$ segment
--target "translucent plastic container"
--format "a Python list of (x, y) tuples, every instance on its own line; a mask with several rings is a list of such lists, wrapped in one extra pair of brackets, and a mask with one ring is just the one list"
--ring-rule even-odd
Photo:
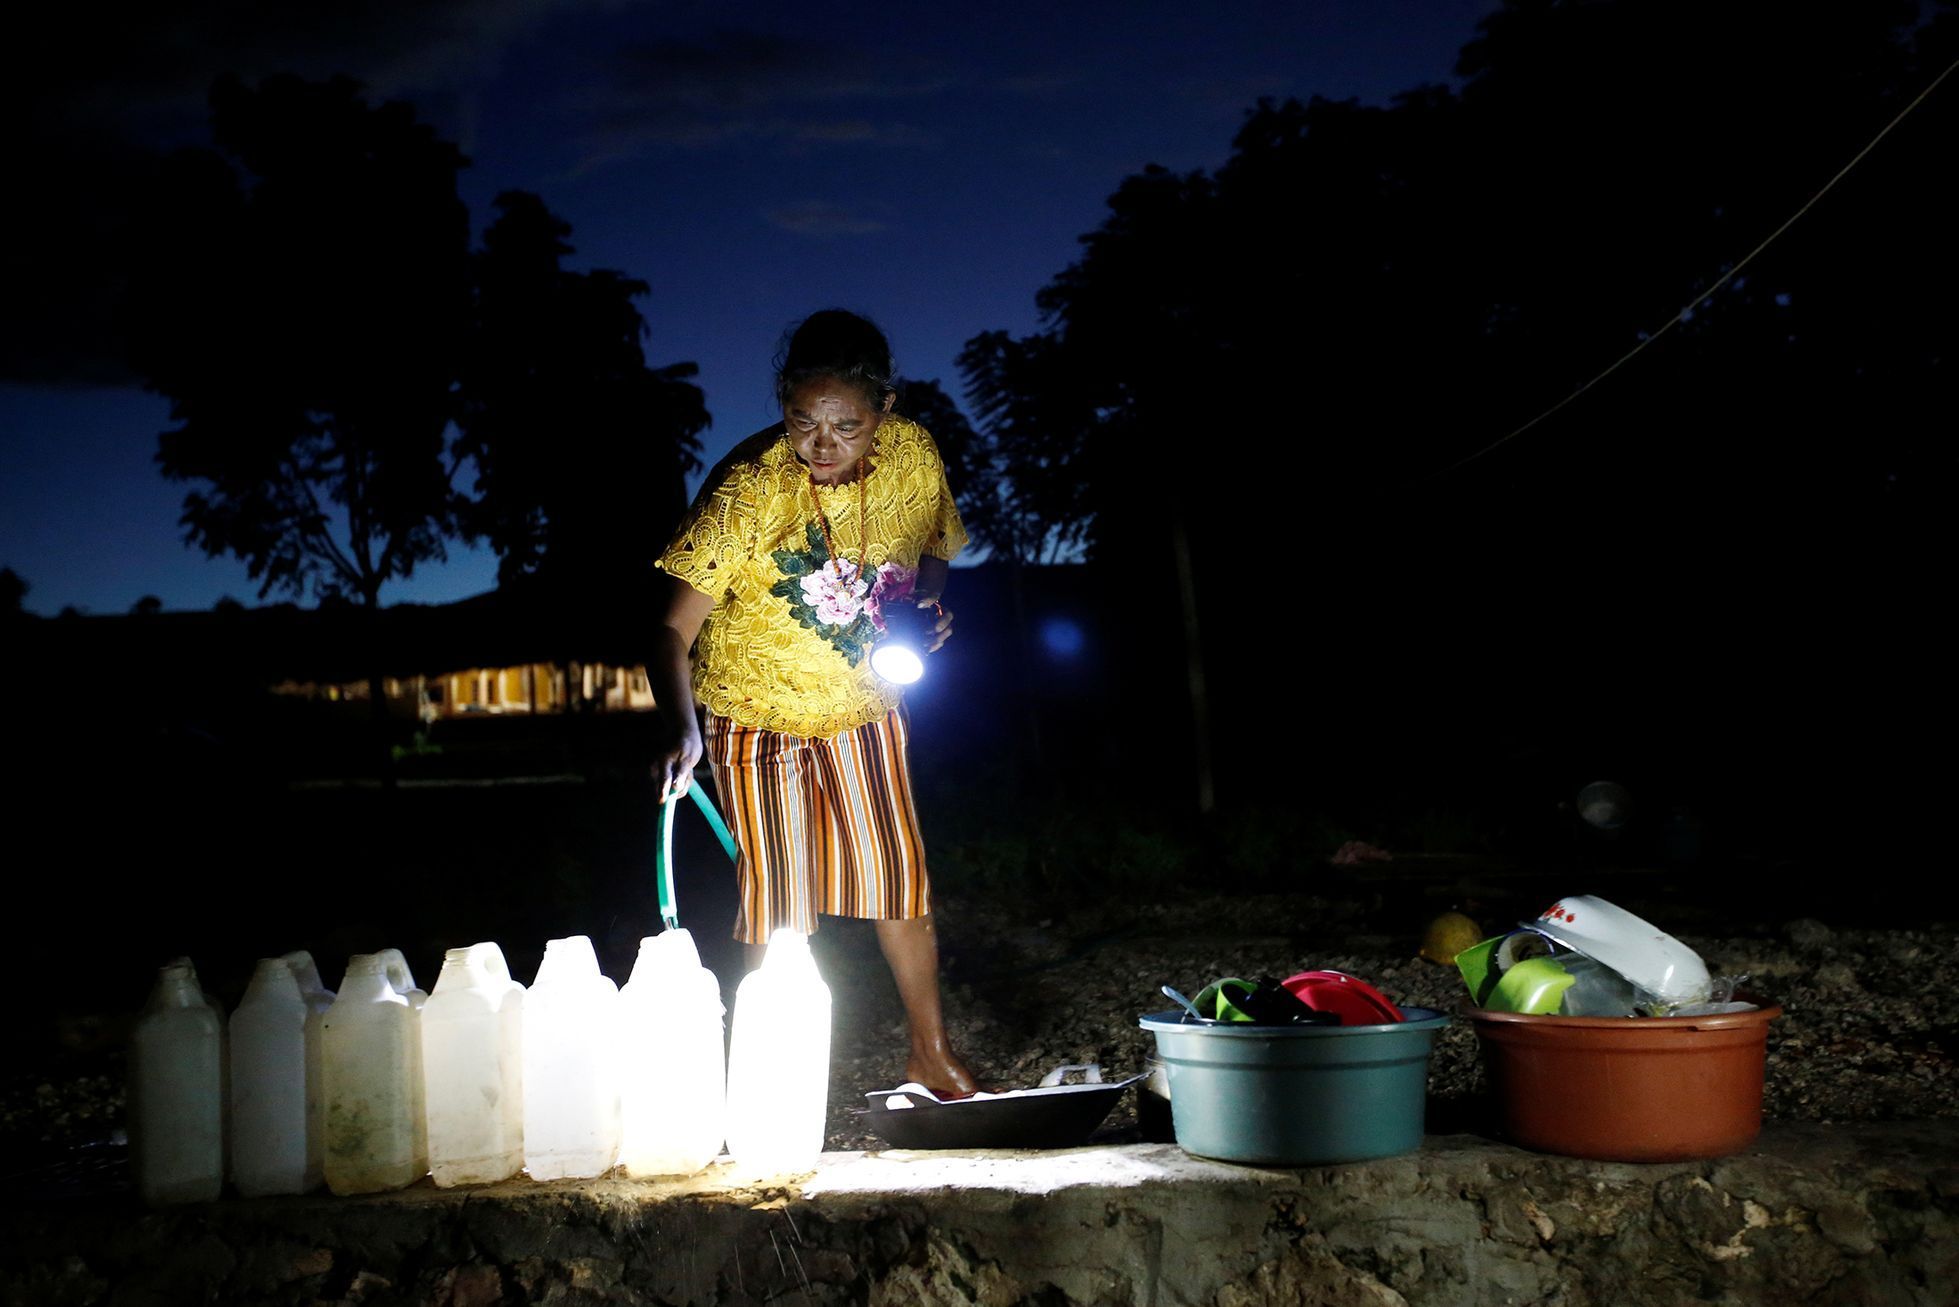
[(185, 955), (171, 960), (166, 966), (182, 968), (187, 974), (190, 982), (204, 995), (204, 1002), (218, 1018), (220, 1051), (220, 1086), (222, 1129), (223, 1172), (225, 1180), (229, 1183), (232, 1174), (231, 1159), (232, 1137), (229, 1038), (229, 1027), (224, 1009), (216, 997), (207, 991), (203, 991), (193, 960)]
[(129, 1109), (131, 1158), (138, 1192), (150, 1204), (212, 1201), (220, 1195), (224, 1176), (223, 1017), (204, 995), (187, 960), (178, 960), (162, 968), (134, 1035), (130, 1066)]
[[(429, 1156), (426, 1129), (425, 1083), (421, 1044), (418, 1037), (412, 1052), (413, 1069), (412, 1082), (416, 1128), (416, 1158), (421, 1174), (429, 1171)], [(419, 1013), (426, 1002), (427, 994), (417, 986), (402, 952), (395, 948), (385, 948), (378, 953), (390, 985)]]
[(828, 1084), (831, 996), (816, 967), (806, 935), (781, 928), (773, 933), (762, 965), (743, 979), (737, 991), (729, 1060), (727, 1111), (728, 1150), (742, 1173), (775, 1174), (812, 1170), (822, 1150)]
[(322, 1178), (320, 1145), (308, 1136), (318, 1119), (317, 1100), (309, 1102), (308, 1067), (308, 1006), (292, 970), (282, 958), (261, 959), (230, 1023), (233, 1181), (241, 1195), (301, 1194), (317, 1186)]
[(496, 1182), (514, 1176), (523, 1166), (522, 1026), (525, 989), (510, 978), (504, 958), (496, 943), (483, 943), (447, 951), (434, 991), (421, 1010), (425, 1094), (431, 1174), (438, 1187)]
[(633, 973), (621, 992), (621, 1162), (633, 1176), (692, 1174), (708, 1165), (721, 1151), (724, 1136), (725, 1098), (724, 1011), (717, 980), (702, 964), (689, 930), (675, 928), (642, 940)]
[(618, 994), (615, 983), (600, 973), (591, 940), (583, 935), (549, 941), (537, 977), (525, 1000), (523, 1051), (523, 1097), (525, 1168), (535, 1180), (598, 1176), (616, 1164), (620, 1139), (619, 1095), (617, 1078)]
[(308, 1174), (314, 1178), (308, 1188), (316, 1187), (323, 1180), (325, 1095), (323, 1061), (324, 1021), (335, 999), (334, 993), (324, 987), (312, 955), (307, 950), (296, 950), (281, 957), (294, 976), (307, 1007), (306, 1044)]
[(326, 1108), (324, 1172), (328, 1187), (336, 1194), (372, 1193), (401, 1188), (418, 1180), (427, 1168), (417, 1162), (418, 1137), (425, 1137), (418, 1115), (419, 1014), (389, 982), (384, 961), (377, 953), (351, 958), (342, 987), (324, 1022), (323, 1063)]

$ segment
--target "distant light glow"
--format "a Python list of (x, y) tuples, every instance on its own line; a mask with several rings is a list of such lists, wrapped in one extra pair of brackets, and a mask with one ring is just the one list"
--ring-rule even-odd
[(1067, 618), (1049, 618), (1041, 623), (1038, 634), (1041, 644), (1052, 655), (1065, 659), (1072, 658), (1081, 653), (1085, 645), (1085, 636), (1079, 624)]

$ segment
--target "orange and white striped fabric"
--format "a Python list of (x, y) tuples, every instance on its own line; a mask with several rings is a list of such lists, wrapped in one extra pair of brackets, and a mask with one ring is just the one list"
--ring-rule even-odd
[(923, 844), (914, 808), (906, 758), (908, 727), (901, 709), (880, 719), (830, 737), (807, 738), (742, 725), (710, 712), (704, 741), (725, 815), (738, 845), (739, 905), (734, 933), (743, 942), (762, 943), (777, 926), (814, 933), (819, 913), (870, 919), (910, 919), (930, 914), (930, 899)]

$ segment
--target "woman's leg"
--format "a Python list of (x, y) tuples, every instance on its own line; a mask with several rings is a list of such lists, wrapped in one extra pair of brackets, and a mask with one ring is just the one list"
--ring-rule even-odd
[(891, 970), (907, 1014), (911, 1043), (905, 1078), (933, 1089), (963, 1096), (980, 1088), (971, 1073), (950, 1047), (944, 1026), (939, 983), (939, 962), (933, 918), (925, 916), (906, 919), (878, 920), (875, 924), (879, 943)]
[(883, 719), (812, 744), (849, 872), (825, 883), (823, 911), (839, 915), (871, 918), (906, 1012), (911, 1035), (905, 1078), (960, 1096), (976, 1090), (973, 1075), (950, 1048), (941, 1006), (938, 953), (923, 846), (912, 797), (906, 755), (908, 728), (901, 712), (893, 712)]

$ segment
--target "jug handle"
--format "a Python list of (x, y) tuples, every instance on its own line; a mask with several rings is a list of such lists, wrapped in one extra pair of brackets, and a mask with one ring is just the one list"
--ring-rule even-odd
[[(663, 926), (667, 929), (676, 929), (679, 925), (672, 873), (672, 844), (673, 816), (677, 805), (669, 794), (661, 803), (660, 837), (656, 859), (656, 874), (659, 908)], [(736, 845), (723, 819), (698, 782), (691, 782), (687, 791), (708, 822), (731, 862), (739, 856)]]
[(397, 992), (405, 995), (415, 988), (414, 982), (404, 956), (399, 948), (388, 948), (381, 951), (386, 977), (391, 987)]

